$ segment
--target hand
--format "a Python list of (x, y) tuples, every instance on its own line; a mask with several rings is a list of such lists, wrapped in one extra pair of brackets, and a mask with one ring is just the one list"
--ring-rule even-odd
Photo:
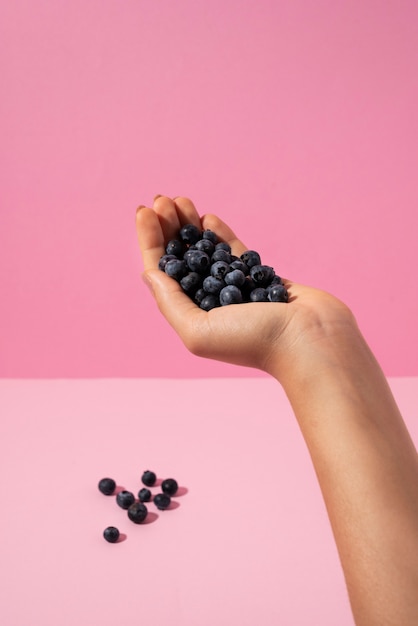
[(160, 195), (154, 202), (153, 208), (141, 207), (137, 213), (136, 223), (138, 239), (144, 262), (144, 279), (150, 285), (159, 309), (190, 351), (199, 356), (264, 370), (280, 378), (282, 368), (288, 369), (290, 363), (310, 350), (316, 351), (318, 340), (322, 341), (339, 332), (342, 326), (353, 325), (353, 319), (347, 307), (335, 298), (325, 292), (293, 283), (289, 280), (283, 279), (289, 294), (289, 303), (249, 303), (215, 308), (207, 312), (200, 309), (182, 290), (177, 282), (158, 269), (158, 261), (165, 252), (165, 246), (169, 240), (177, 237), (181, 226), (189, 222), (202, 229), (212, 229), (220, 239), (229, 243), (233, 253), (238, 256), (248, 249), (222, 220), (211, 213), (200, 218), (192, 202), (186, 198), (171, 199)]

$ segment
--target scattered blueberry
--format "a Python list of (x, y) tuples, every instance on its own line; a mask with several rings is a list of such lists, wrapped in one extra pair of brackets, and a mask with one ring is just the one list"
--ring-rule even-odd
[(117, 504), (123, 509), (127, 509), (135, 502), (135, 498), (133, 493), (129, 491), (125, 490), (123, 490), (118, 493), (116, 497)]
[(116, 527), (110, 526), (103, 531), (103, 535), (106, 541), (110, 542), (111, 543), (115, 543), (118, 541), (120, 534), (119, 530)]
[(151, 500), (152, 496), (152, 494), (151, 492), (147, 487), (140, 489), (138, 493), (138, 498), (140, 502), (148, 502)]
[(116, 488), (116, 483), (113, 479), (109, 478), (104, 478), (99, 481), (98, 486), (99, 490), (105, 495), (112, 495), (114, 492)]
[(135, 502), (129, 506), (127, 513), (130, 520), (138, 524), (142, 522), (146, 519), (148, 512), (146, 505), (141, 502)]
[(169, 478), (162, 481), (161, 488), (163, 492), (163, 493), (167, 494), (170, 496), (174, 496), (178, 490), (178, 484), (176, 480), (172, 478)]
[(171, 499), (169, 495), (165, 493), (160, 493), (156, 495), (155, 495), (153, 500), (156, 507), (160, 510), (164, 510), (168, 508), (171, 502)]
[(143, 474), (141, 478), (142, 483), (148, 487), (152, 487), (155, 483), (157, 478), (155, 473), (153, 471), (147, 470), (143, 473)]

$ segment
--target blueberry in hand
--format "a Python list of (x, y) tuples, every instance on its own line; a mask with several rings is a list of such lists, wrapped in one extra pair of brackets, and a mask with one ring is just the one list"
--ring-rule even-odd
[(272, 286), (268, 291), (268, 299), (272, 302), (288, 302), (288, 293), (285, 287), (281, 284), (277, 284)]
[(105, 495), (112, 495), (114, 492), (116, 488), (116, 483), (113, 479), (109, 478), (104, 478), (99, 481), (98, 486), (99, 490)]
[(162, 481), (161, 488), (163, 492), (163, 493), (167, 494), (170, 496), (174, 496), (178, 489), (178, 484), (176, 480), (172, 478), (169, 478)]
[(148, 512), (148, 508), (141, 502), (135, 502), (129, 506), (127, 513), (130, 520), (138, 524), (142, 522), (146, 519)]
[(152, 487), (155, 483), (157, 478), (155, 473), (153, 471), (147, 470), (142, 474), (142, 475), (141, 479), (143, 484), (147, 486), (148, 487)]
[(239, 269), (234, 269), (226, 273), (224, 277), (225, 283), (228, 285), (234, 285), (240, 288), (245, 283), (246, 277), (243, 271)]
[(243, 302), (242, 294), (240, 290), (237, 286), (233, 285), (228, 285), (222, 289), (219, 295), (220, 304), (223, 306), (233, 304), (239, 304)]
[(209, 311), (214, 308), (216, 308), (220, 306), (219, 297), (215, 294), (208, 294), (201, 300), (199, 305), (202, 310)]
[(168, 261), (165, 265), (164, 271), (165, 271), (167, 275), (173, 278), (179, 282), (188, 272), (188, 269), (186, 263), (183, 259), (174, 259)]
[(261, 259), (259, 253), (253, 250), (246, 250), (240, 257), (241, 260), (250, 268), (255, 265), (260, 265), (261, 263)]
[(251, 302), (268, 302), (268, 293), (266, 289), (262, 287), (257, 287), (251, 291), (249, 296)]
[(118, 493), (116, 497), (116, 501), (119, 506), (124, 509), (128, 509), (135, 501), (135, 498), (132, 492), (125, 490), (123, 490)]
[(191, 224), (187, 224), (181, 228), (179, 234), (180, 238), (184, 243), (189, 244), (195, 244), (201, 237), (201, 232), (195, 225)]
[(173, 255), (179, 258), (183, 255), (184, 250), (184, 246), (182, 242), (181, 241), (177, 239), (173, 239), (168, 242), (165, 249), (167, 255)]
[(120, 535), (119, 531), (116, 527), (110, 526), (103, 531), (103, 535), (106, 541), (110, 542), (111, 543), (116, 543), (118, 540)]
[(164, 510), (168, 508), (171, 502), (171, 499), (169, 495), (164, 493), (160, 493), (154, 496), (154, 503), (159, 510)]

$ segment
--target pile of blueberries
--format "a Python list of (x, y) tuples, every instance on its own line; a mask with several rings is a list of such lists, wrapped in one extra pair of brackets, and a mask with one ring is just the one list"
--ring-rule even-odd
[(201, 309), (208, 311), (216, 307), (249, 302), (288, 302), (288, 293), (281, 279), (270, 266), (262, 264), (259, 253), (253, 250), (248, 250), (239, 257), (233, 255), (229, 243), (219, 241), (217, 234), (208, 229), (202, 231), (193, 224), (187, 224), (181, 228), (176, 239), (172, 239), (167, 243), (164, 255), (160, 258), (158, 268), (180, 283), (183, 290)]
[[(158, 493), (153, 496), (149, 487), (153, 487), (156, 483), (157, 477), (153, 471), (147, 470), (142, 474), (141, 480), (145, 486), (138, 491), (138, 500), (133, 493), (127, 490), (121, 490), (116, 495), (116, 502), (122, 509), (127, 510), (128, 519), (137, 524), (144, 522), (148, 514), (148, 507), (143, 503), (152, 501), (159, 510), (165, 510), (171, 505), (171, 497), (177, 493), (178, 489), (178, 484), (175, 479), (169, 478), (162, 481), (161, 486), (162, 493)], [(111, 478), (104, 478), (99, 481), (98, 486), (101, 493), (108, 496), (113, 495), (116, 490), (116, 482)], [(119, 529), (113, 526), (109, 526), (104, 530), (103, 535), (106, 540), (111, 543), (116, 543), (120, 536)]]

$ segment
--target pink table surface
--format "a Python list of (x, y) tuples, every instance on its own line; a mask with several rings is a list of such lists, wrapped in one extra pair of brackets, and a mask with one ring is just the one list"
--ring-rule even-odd
[[(2, 485), (1, 531), (0, 618), (1, 626), (120, 626), (145, 623), (149, 626), (253, 626), (257, 624), (291, 626), (353, 626), (353, 622), (336, 550), (310, 459), (285, 395), (274, 380), (254, 379), (168, 380), (164, 379), (110, 380), (0, 380), (0, 449)], [(150, 503), (150, 524), (134, 525), (111, 496), (107, 497), (98, 492), (97, 483), (104, 475), (114, 477), (118, 485), (136, 491), (141, 487), (140, 477), (144, 469), (153, 469), (160, 479), (171, 476), (177, 479), (181, 488), (172, 510), (160, 512)], [(414, 440), (418, 442), (418, 378), (389, 380)], [(116, 525), (126, 538), (114, 546), (103, 539), (102, 531), (108, 525)]]

